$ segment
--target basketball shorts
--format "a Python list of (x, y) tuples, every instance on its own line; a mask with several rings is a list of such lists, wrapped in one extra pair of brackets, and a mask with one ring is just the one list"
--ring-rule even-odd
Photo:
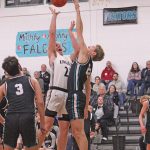
[(148, 126), (146, 126), (147, 131), (145, 135), (145, 142), (146, 144), (150, 144), (150, 125)]
[(52, 89), (54, 90), (48, 90), (46, 100), (46, 110), (45, 115), (47, 116), (54, 117), (58, 114), (59, 117), (63, 116), (61, 115), (64, 114), (66, 115), (67, 113), (65, 106), (66, 105), (66, 101), (68, 94), (68, 93), (62, 91), (56, 90)]
[(23, 145), (29, 148), (34, 146), (37, 145), (36, 127), (35, 126), (35, 115), (32, 113), (10, 113), (12, 114), (7, 114), (5, 118), (4, 136), (4, 144), (9, 146), (10, 147), (15, 148), (17, 144), (17, 140), (19, 136), (19, 134), (21, 135), (23, 143)]
[(79, 119), (84, 119), (84, 110), (86, 103), (86, 97), (84, 93), (79, 91), (80, 92), (73, 93), (68, 95), (67, 101), (66, 104), (66, 108), (69, 115), (70, 120)]

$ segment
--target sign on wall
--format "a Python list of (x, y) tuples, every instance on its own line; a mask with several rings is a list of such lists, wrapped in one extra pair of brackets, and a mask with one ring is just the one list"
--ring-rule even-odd
[[(47, 30), (43, 30), (41, 31), (36, 31), (22, 32), (18, 32), (16, 39), (16, 53), (18, 57), (34, 57), (47, 56), (48, 47), (49, 37), (49, 31)], [(68, 29), (57, 29), (56, 36), (56, 41), (61, 43), (61, 45), (63, 49), (65, 55), (67, 55), (71, 54), (73, 50), (71, 40), (69, 34)], [(75, 31), (74, 32), (75, 34)]]
[(34, 5), (43, 4), (44, 1), (42, 0), (5, 0), (5, 6), (7, 7), (11, 6), (9, 7), (14, 7), (23, 6)]
[(133, 6), (133, 7), (115, 8), (104, 8), (103, 13), (103, 24), (106, 25), (115, 24), (119, 24), (134, 23), (134, 24), (137, 23), (137, 6)]

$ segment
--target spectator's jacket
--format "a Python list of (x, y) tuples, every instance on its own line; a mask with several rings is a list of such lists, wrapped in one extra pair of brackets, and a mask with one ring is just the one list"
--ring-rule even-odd
[(102, 72), (101, 76), (101, 80), (109, 80), (109, 81), (113, 80), (113, 75), (115, 72), (113, 68), (112, 67), (110, 68), (106, 67)]
[[(112, 110), (110, 113), (108, 106), (104, 104), (103, 103), (103, 107), (102, 105), (104, 114), (100, 119), (112, 119), (113, 117), (114, 112)], [(98, 108), (98, 104), (96, 104), (93, 108), (93, 112), (95, 113)]]
[[(111, 94), (109, 92), (105, 94), (104, 101), (107, 101), (105, 100), (110, 99), (117, 105), (118, 105), (119, 99), (118, 92), (113, 92), (115, 93)], [(105, 103), (106, 102), (104, 102), (104, 103)]]
[(40, 70), (40, 78), (42, 78), (44, 82), (44, 91), (45, 95), (48, 90), (49, 88), (50, 78), (50, 74), (46, 71), (42, 76), (42, 72)]
[(115, 85), (115, 86), (117, 90), (117, 92), (121, 93), (126, 91), (125, 90), (125, 89), (122, 82), (119, 80), (116, 81), (114, 80), (110, 82), (108, 86), (108, 89), (111, 85)]
[(141, 78), (142, 82), (146, 83), (150, 83), (150, 70), (147, 69), (149, 68), (144, 68), (141, 73)]
[(128, 74), (128, 76), (127, 80), (134, 80), (132, 79), (137, 80), (141, 80), (141, 71), (135, 72), (131, 72), (131, 70)]

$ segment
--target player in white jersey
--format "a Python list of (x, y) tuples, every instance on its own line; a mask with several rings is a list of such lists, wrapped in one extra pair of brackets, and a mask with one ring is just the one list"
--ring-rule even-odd
[[(50, 8), (50, 9), (52, 13), (52, 17), (49, 34), (50, 34), (50, 39), (48, 51), (49, 63), (50, 63), (51, 73), (50, 90), (48, 91), (46, 103), (45, 120), (46, 127), (45, 125), (45, 127), (47, 132), (50, 130), (53, 125), (54, 119), (54, 118), (58, 113), (58, 116), (62, 115), (59, 119), (59, 129), (60, 133), (58, 139), (58, 141), (57, 150), (66, 150), (67, 138), (68, 131), (69, 127), (69, 117), (65, 108), (67, 96), (68, 96), (67, 87), (67, 82), (70, 69), (72, 61), (77, 57), (79, 50), (79, 48), (76, 40), (72, 32), (73, 29), (76, 23), (72, 22), (69, 30), (69, 34), (71, 38), (72, 44), (74, 49), (74, 53), (67, 58), (68, 57), (63, 56), (63, 52), (62, 48), (60, 44), (56, 42), (56, 20), (57, 16), (59, 13), (55, 11), (55, 9)], [(41, 136), (39, 141), (39, 146), (41, 145), (44, 139), (44, 136)]]

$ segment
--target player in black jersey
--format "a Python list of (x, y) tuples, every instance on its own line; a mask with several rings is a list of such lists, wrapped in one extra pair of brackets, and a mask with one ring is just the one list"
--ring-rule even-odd
[[(144, 95), (146, 96), (142, 96), (140, 99), (140, 101), (143, 106), (140, 113), (139, 118), (140, 125), (142, 134), (144, 134), (144, 141), (146, 145), (147, 143), (147, 150), (150, 150), (150, 96)], [(143, 122), (143, 118), (145, 118), (145, 123)]]
[[(90, 84), (90, 77), (92, 70), (92, 65), (93, 67), (92, 60), (94, 60), (99, 61), (103, 59), (104, 55), (104, 53), (100, 46), (92, 46), (87, 48), (87, 47), (84, 41), (83, 34), (82, 36), (83, 30), (83, 26), (80, 14), (79, 3), (78, 5), (78, 0), (74, 0), (74, 3), (77, 16), (76, 22), (77, 38), (78, 44), (80, 48), (80, 53), (79, 51), (78, 59), (72, 64), (68, 79), (68, 97), (67, 101), (66, 106), (67, 111), (71, 120), (70, 122), (71, 122), (72, 133), (75, 138), (80, 150), (88, 150), (88, 144), (84, 131), (84, 118), (88, 118), (88, 106), (90, 98), (90, 93), (91, 89)], [(85, 83), (86, 96), (83, 92), (83, 87)]]
[(24, 145), (26, 149), (30, 149), (30, 150), (34, 149), (37, 144), (36, 136), (35, 119), (35, 103), (37, 107), (40, 117), (40, 130), (43, 134), (45, 132), (44, 111), (44, 105), (42, 97), (42, 94), (38, 81), (29, 77), (25, 76), (23, 76), (21, 71), (21, 67), (16, 57), (12, 57), (8, 56), (10, 57), (5, 58), (3, 64), (2, 63), (2, 68), (8, 73), (9, 77), (0, 87), (0, 99), (1, 101), (4, 96), (7, 98), (8, 102), (8, 106), (5, 118), (4, 139), (4, 146), (5, 150), (11, 150), (15, 148), (17, 143), (17, 140), (19, 136), (19, 134), (21, 134), (23, 142), (23, 146)]

